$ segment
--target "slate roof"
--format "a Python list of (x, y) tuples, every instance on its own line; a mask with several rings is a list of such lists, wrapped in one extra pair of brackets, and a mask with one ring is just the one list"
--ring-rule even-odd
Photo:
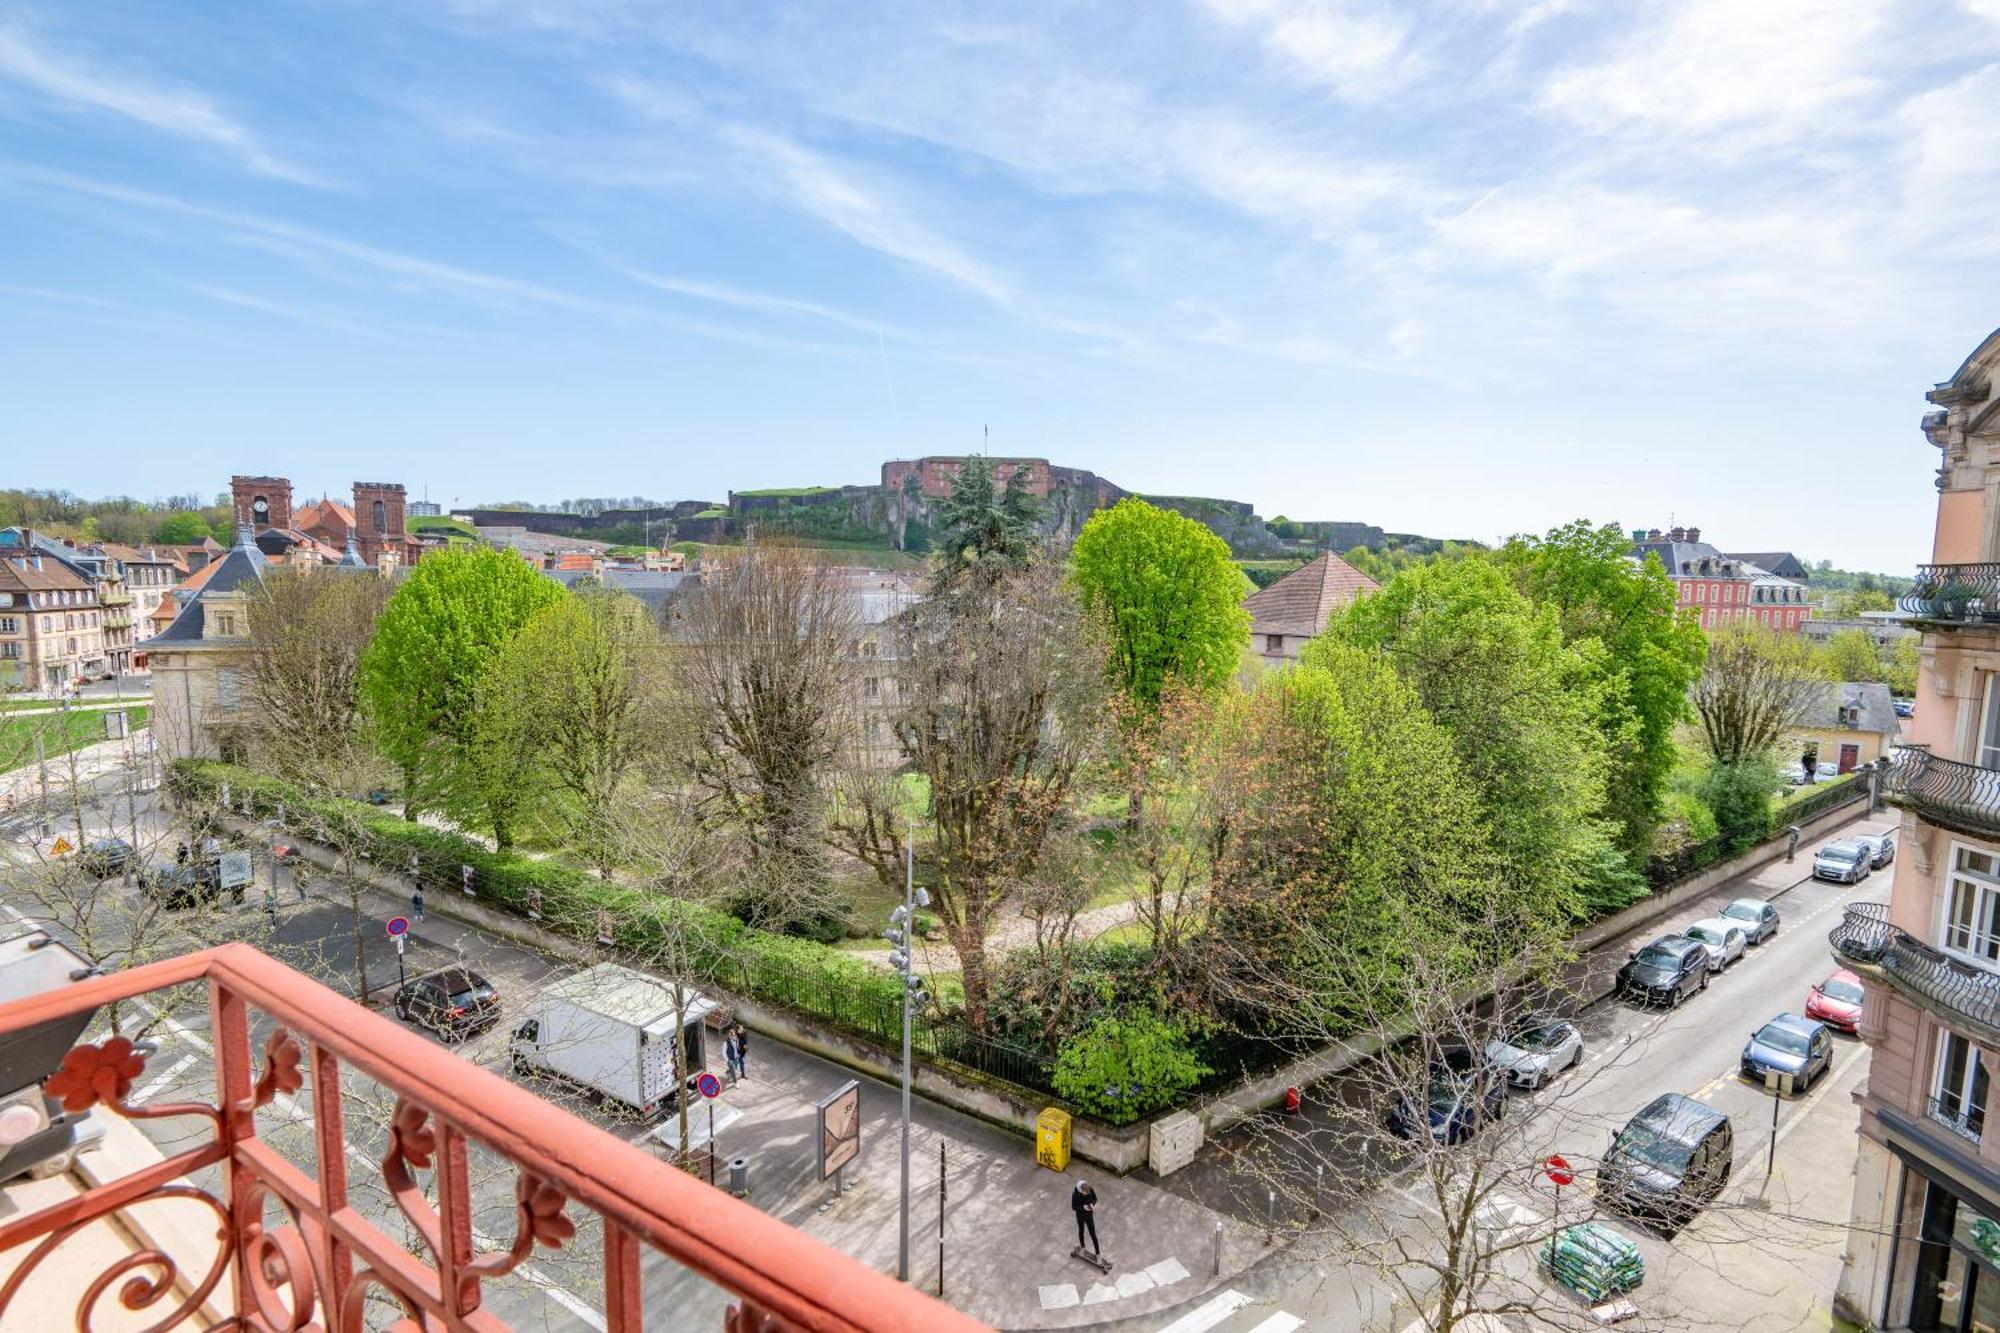
[(633, 595), (657, 620), (680, 593), (684, 584), (693, 576), (681, 571), (654, 571), (607, 568), (600, 577), (587, 568), (543, 570), (539, 572), (568, 588), (574, 588), (579, 582), (594, 578), (605, 587)]
[(1798, 581), (1807, 581), (1811, 572), (1789, 551), (1728, 553), (1728, 558), (1756, 566), (1781, 578)]
[(225, 554), (182, 584), (176, 591), (186, 602), (167, 628), (147, 641), (147, 646), (202, 643), (205, 619), (204, 606), (206, 601), (230, 592), (251, 581), (261, 582), (267, 561), (247, 524), (240, 528), (236, 544)]
[(1635, 542), (1632, 553), (1641, 559), (1649, 552), (1658, 555), (1668, 574), (1677, 578), (1699, 577), (1721, 579), (1747, 579), (1755, 577), (1742, 558), (1725, 554), (1707, 542), (1693, 542), (1663, 537), (1656, 541)]
[(1246, 598), (1242, 604), (1252, 617), (1251, 634), (1315, 635), (1323, 631), (1333, 611), (1347, 605), (1361, 595), (1379, 589), (1377, 583), (1329, 551)]
[[(1814, 700), (1809, 703), (1797, 726), (1805, 729), (1831, 731), (1844, 729), (1877, 733), (1893, 738), (1900, 735), (1900, 723), (1894, 712), (1891, 693), (1887, 684), (1876, 682), (1840, 682), (1823, 684)], [(1840, 720), (1841, 710), (1851, 707), (1859, 707), (1859, 720), (1843, 728)]]

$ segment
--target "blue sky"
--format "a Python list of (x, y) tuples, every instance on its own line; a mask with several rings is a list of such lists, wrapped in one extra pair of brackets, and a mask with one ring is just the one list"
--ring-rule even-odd
[(1138, 490), (1243, 498), (1263, 512), (1483, 539), (1583, 515), (1633, 526), (1691, 521), (1722, 542), (1899, 571), (1927, 555), (1935, 453), (1916, 431), (1923, 399), (2000, 319), (2000, 0), (1682, 0), (1652, 4), (1571, 0), (1169, 0), (1060, 6), (666, 4), (603, 0), (69, 5), (30, 0), (0, 9), (0, 386), (6, 481), (99, 494), (221, 490), (232, 471), (287, 472), (304, 493), (393, 478), (444, 502), (596, 495), (719, 497), (730, 488), (873, 480), (883, 457), (973, 450), (1042, 454)]

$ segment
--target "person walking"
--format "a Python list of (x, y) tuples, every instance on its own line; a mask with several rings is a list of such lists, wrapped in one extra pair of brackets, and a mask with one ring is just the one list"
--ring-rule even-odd
[(747, 1079), (748, 1038), (746, 1030), (740, 1023), (736, 1023), (732, 1030), (737, 1052), (736, 1059), (737, 1080)]
[(412, 909), (415, 922), (421, 925), (425, 920), (423, 891), (421, 885), (417, 885), (413, 890), (411, 897)]
[(725, 1035), (724, 1052), (726, 1073), (732, 1085), (738, 1081), (740, 1054), (733, 1026)]
[(1087, 1233), (1092, 1253), (1102, 1258), (1095, 1222), (1095, 1209), (1097, 1205), (1097, 1197), (1094, 1190), (1087, 1181), (1079, 1180), (1071, 1195), (1071, 1206), (1076, 1218), (1078, 1239), (1076, 1249), (1081, 1252)]

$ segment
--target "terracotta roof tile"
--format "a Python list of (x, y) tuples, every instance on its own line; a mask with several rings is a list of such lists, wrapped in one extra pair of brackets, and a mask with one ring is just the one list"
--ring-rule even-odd
[(1377, 583), (1329, 551), (1245, 599), (1242, 605), (1252, 616), (1251, 634), (1315, 635), (1322, 631), (1334, 611), (1349, 604), (1362, 594), (1378, 590)]

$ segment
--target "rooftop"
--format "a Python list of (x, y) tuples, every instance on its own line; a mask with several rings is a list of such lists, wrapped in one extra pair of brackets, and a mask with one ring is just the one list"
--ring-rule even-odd
[(1329, 551), (1246, 598), (1241, 605), (1252, 615), (1251, 633), (1313, 636), (1323, 631), (1333, 611), (1380, 587), (1377, 583)]

